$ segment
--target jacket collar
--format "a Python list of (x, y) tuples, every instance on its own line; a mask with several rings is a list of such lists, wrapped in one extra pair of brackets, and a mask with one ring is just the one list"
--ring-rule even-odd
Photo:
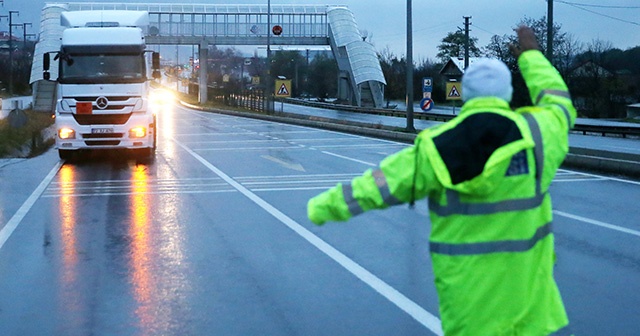
[(486, 110), (493, 110), (497, 109), (502, 110), (507, 110), (511, 111), (511, 109), (508, 102), (502, 99), (495, 97), (480, 97), (471, 99), (465, 102), (459, 114), (463, 114), (469, 111)]

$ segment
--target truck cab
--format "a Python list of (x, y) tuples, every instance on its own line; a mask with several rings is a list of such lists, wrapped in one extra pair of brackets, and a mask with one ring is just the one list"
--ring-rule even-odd
[[(66, 28), (62, 31), (61, 47), (54, 57), (59, 63), (55, 111), (56, 147), (61, 159), (67, 159), (79, 151), (90, 150), (125, 149), (136, 152), (139, 156), (148, 157), (153, 156), (156, 148), (156, 116), (148, 101), (149, 81), (145, 39), (143, 30), (148, 24), (148, 13), (140, 11), (117, 11), (83, 11), (63, 12), (61, 16), (61, 25)], [(153, 52), (153, 75), (158, 76), (158, 54)], [(49, 54), (45, 54), (44, 77), (48, 79)]]

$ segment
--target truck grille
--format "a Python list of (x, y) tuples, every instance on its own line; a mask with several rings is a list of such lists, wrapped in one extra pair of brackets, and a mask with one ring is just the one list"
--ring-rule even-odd
[(88, 146), (116, 146), (120, 144), (120, 141), (118, 140), (88, 140), (90, 141), (85, 141), (85, 144)]
[(83, 133), (82, 136), (83, 139), (111, 139), (116, 138), (121, 139), (124, 135), (124, 133)]
[(81, 125), (121, 125), (125, 124), (130, 119), (131, 113), (125, 114), (72, 114), (77, 123)]

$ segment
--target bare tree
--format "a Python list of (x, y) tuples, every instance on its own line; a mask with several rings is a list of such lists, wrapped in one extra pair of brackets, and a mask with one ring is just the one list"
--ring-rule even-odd
[(555, 45), (553, 54), (554, 56), (554, 64), (560, 73), (565, 79), (569, 79), (570, 71), (576, 66), (576, 57), (584, 51), (584, 44), (576, 39), (573, 34), (566, 34), (564, 39), (561, 44)]

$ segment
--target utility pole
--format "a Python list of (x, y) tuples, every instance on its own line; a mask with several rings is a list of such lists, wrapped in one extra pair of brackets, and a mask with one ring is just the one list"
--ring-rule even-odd
[(469, 34), (470, 30), (469, 28), (470, 24), (469, 19), (470, 21), (471, 16), (467, 16), (463, 17), (465, 21), (464, 23), (465, 27), (465, 45), (464, 66), (464, 70), (468, 69), (469, 63), (469, 57), (470, 39)]
[(12, 28), (15, 26), (21, 26), (21, 24), (13, 24), (13, 19), (12, 21), (13, 14), (17, 14), (19, 16), (19, 11), (9, 11), (9, 67), (9, 94), (13, 96), (13, 75), (14, 69), (13, 54), (13, 39)]
[(547, 18), (548, 16), (547, 27), (547, 58), (552, 64), (553, 50), (553, 0), (547, 0), (548, 6), (548, 11)]
[(27, 34), (27, 26), (31, 27), (32, 25), (32, 23), (28, 22), (22, 24), (23, 28), (23, 48), (25, 51), (26, 53), (27, 45), (27, 37), (31, 36), (35, 36), (35, 34)]
[(415, 132), (414, 122), (413, 117), (414, 117), (413, 96), (413, 63), (412, 56), (413, 52), (412, 43), (412, 4), (411, 0), (407, 0), (407, 36), (406, 47), (407, 51), (406, 62), (406, 128), (407, 132)]

